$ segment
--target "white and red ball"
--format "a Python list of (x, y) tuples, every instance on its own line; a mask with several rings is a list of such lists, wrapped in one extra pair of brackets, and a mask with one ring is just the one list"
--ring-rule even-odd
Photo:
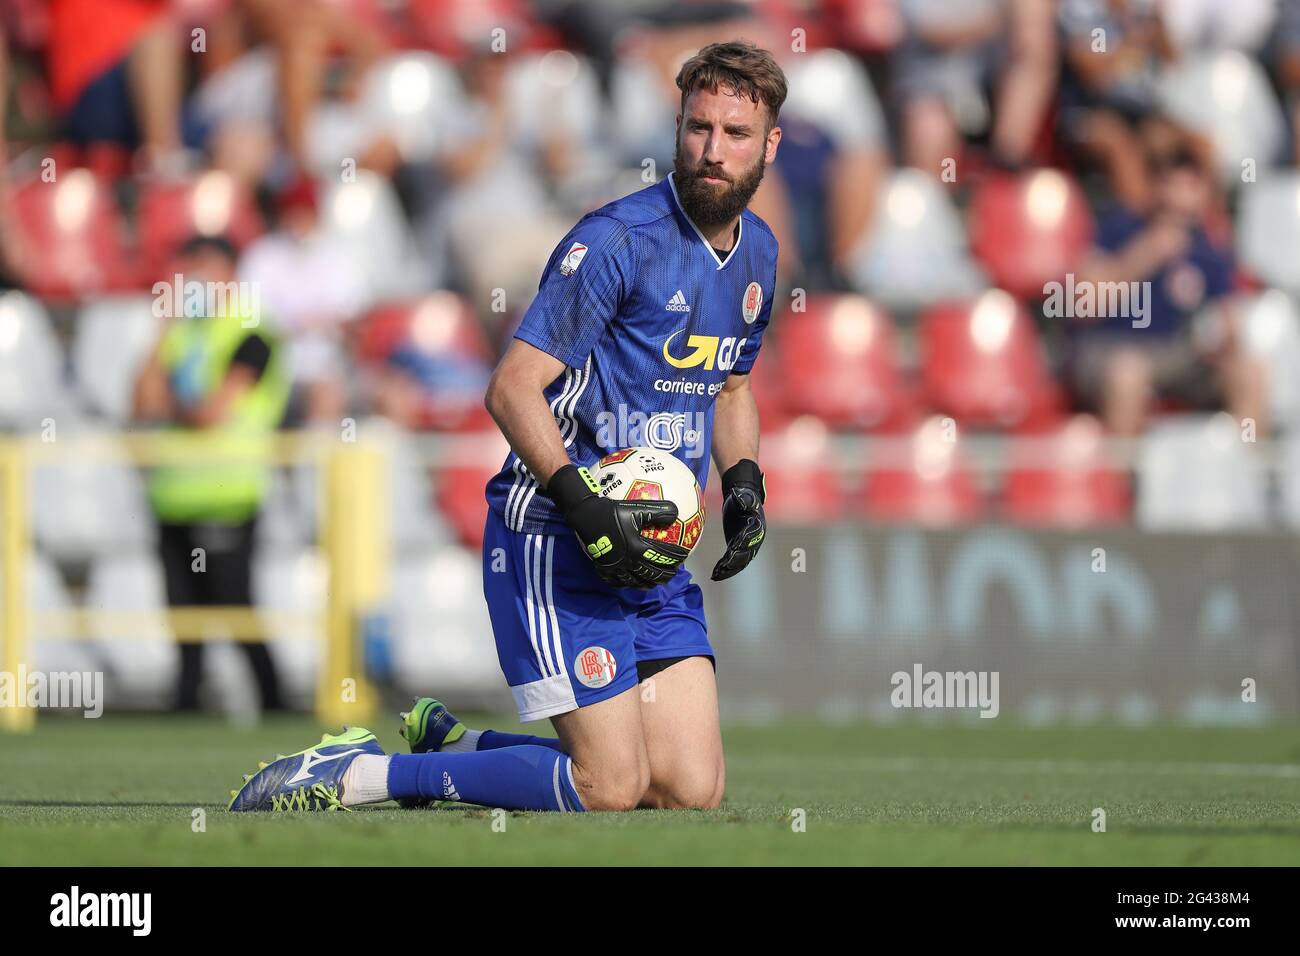
[(679, 459), (668, 452), (646, 447), (622, 449), (604, 457), (590, 470), (603, 496), (619, 500), (668, 500), (677, 505), (678, 519), (667, 528), (647, 527), (641, 532), (644, 538), (676, 544), (690, 552), (698, 542), (704, 526), (704, 498), (692, 470)]

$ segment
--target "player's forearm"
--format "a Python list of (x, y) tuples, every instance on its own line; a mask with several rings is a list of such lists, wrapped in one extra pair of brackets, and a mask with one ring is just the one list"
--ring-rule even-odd
[(509, 382), (494, 377), (485, 398), (485, 404), (512, 449), (544, 487), (550, 478), (557, 470), (570, 462), (555, 420), (541, 390), (536, 388), (512, 386)]
[(722, 390), (717, 397), (715, 403), (712, 453), (719, 475), (742, 459), (758, 460), (759, 440), (759, 413), (753, 394), (746, 383), (743, 387)]

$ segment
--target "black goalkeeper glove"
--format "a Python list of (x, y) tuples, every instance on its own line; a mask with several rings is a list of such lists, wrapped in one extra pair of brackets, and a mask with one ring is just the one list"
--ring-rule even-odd
[(725, 553), (712, 570), (712, 580), (717, 581), (727, 579), (743, 570), (757, 553), (765, 536), (766, 524), (763, 507), (765, 496), (764, 476), (755, 461), (742, 459), (726, 471), (721, 478), (724, 497), (723, 524), (727, 545)]
[(642, 500), (620, 501), (601, 497), (598, 486), (587, 469), (570, 464), (559, 469), (549, 481), (544, 493), (553, 500), (565, 520), (573, 529), (600, 577), (612, 586), (648, 589), (669, 582), (689, 553), (677, 545), (648, 539), (640, 534), (644, 527), (666, 527), (678, 518), (677, 506), (669, 501)]

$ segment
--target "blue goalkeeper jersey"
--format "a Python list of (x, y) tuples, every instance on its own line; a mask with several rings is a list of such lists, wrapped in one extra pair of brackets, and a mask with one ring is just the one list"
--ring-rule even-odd
[[(692, 469), (702, 489), (708, 476), (715, 397), (730, 374), (751, 371), (770, 318), (776, 278), (777, 241), (765, 222), (745, 209), (732, 250), (723, 258), (714, 250), (681, 208), (671, 177), (586, 214), (557, 245), (546, 266), (537, 294), (514, 335), (564, 362), (566, 369), (544, 392), (572, 463), (589, 466), (608, 453), (630, 446), (648, 446), (672, 452)], [(512, 452), (487, 486), (487, 501), (513, 531), (558, 534), (568, 527), (517, 455)]]

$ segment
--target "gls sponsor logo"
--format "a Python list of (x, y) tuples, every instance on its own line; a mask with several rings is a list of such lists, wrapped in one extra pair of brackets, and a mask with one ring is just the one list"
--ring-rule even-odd
[(646, 446), (670, 452), (684, 447), (686, 459), (699, 458), (705, 454), (703, 436), (706, 423), (706, 413), (662, 412), (648, 413), (629, 410), (625, 403), (620, 403), (616, 411), (602, 411), (596, 415), (596, 445), (608, 448), (624, 448), (638, 446)]
[(747, 339), (732, 337), (720, 338), (716, 336), (692, 335), (686, 341), (687, 348), (693, 350), (684, 357), (678, 358), (671, 354), (671, 344), (686, 329), (680, 329), (668, 337), (663, 346), (663, 357), (673, 367), (685, 369), (701, 366), (710, 371), (716, 368), (723, 371), (729, 371), (735, 364)]

